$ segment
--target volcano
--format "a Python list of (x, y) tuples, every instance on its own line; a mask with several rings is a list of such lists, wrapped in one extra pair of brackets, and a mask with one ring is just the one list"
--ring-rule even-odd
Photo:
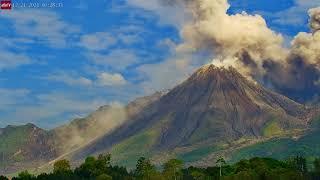
[[(236, 141), (244, 137), (257, 138), (268, 136), (273, 136), (290, 131), (294, 129), (302, 129), (307, 127), (309, 119), (306, 115), (310, 111), (306, 107), (282, 95), (276, 93), (263, 87), (257, 83), (244, 77), (233, 67), (224, 68), (211, 65), (206, 65), (197, 70), (191, 77), (146, 107), (124, 124), (110, 133), (108, 133), (94, 141), (72, 155), (72, 160), (77, 160), (82, 159), (87, 156), (105, 152), (111, 152), (117, 156), (125, 158), (132, 157), (134, 152), (139, 156), (152, 156), (152, 152), (169, 152), (178, 148), (192, 146), (196, 144), (210, 144), (214, 145), (224, 142)], [(130, 150), (130, 154), (126, 153)]]

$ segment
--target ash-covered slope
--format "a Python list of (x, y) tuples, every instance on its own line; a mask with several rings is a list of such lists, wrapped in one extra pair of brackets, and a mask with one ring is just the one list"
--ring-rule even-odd
[(188, 79), (155, 102), (144, 108), (141, 112), (136, 114), (131, 120), (120, 127), (93, 142), (73, 155), (73, 160), (79, 160), (89, 155), (95, 154), (107, 151), (115, 151), (119, 152), (124, 147), (132, 148), (132, 152), (137, 143), (141, 145), (140, 149), (147, 152), (169, 150), (179, 147), (205, 142), (216, 143), (227, 140), (236, 140), (242, 137), (256, 137), (268, 135), (273, 135), (274, 132), (265, 129), (277, 129), (277, 133), (291, 129), (307, 127), (308, 119), (306, 115), (308, 111), (304, 106), (293, 101), (283, 96), (266, 89), (254, 82), (248, 80), (239, 73), (233, 68), (220, 68), (213, 65), (208, 65), (201, 68), (197, 71)]
[(152, 95), (138, 98), (131, 102), (125, 107), (120, 106), (116, 106), (106, 105), (101, 107), (97, 110), (86, 117), (76, 119), (67, 124), (51, 130), (51, 133), (54, 135), (58, 150), (60, 154), (67, 153), (84, 145), (96, 138), (101, 136), (119, 126), (126, 121), (141, 111), (142, 109), (160, 98), (164, 94), (161, 92), (157, 92)]
[(17, 171), (21, 171), (25, 169), (37, 167), (41, 164), (51, 161), (64, 154), (72, 151), (86, 144), (92, 140), (108, 132), (117, 127), (127, 120), (134, 116), (151, 103), (159, 99), (163, 94), (162, 92), (158, 92), (152, 95), (140, 98), (138, 98), (124, 107), (112, 106), (107, 105), (101, 107), (96, 111), (84, 118), (76, 119), (65, 125), (56, 128), (49, 131), (39, 128), (33, 124), (29, 124), (21, 126), (8, 126), (5, 128), (0, 128), (0, 174), (12, 173)]

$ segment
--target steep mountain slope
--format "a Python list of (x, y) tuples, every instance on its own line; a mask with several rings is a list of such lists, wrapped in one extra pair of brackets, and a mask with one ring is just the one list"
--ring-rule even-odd
[(49, 160), (57, 155), (55, 149), (54, 142), (52, 136), (48, 132), (44, 130), (39, 128), (32, 124), (28, 124), (23, 126), (8, 126), (5, 128), (0, 129), (0, 168), (0, 174), (5, 172), (18, 170), (22, 167), (26, 168), (27, 167), (42, 163)]
[(80, 160), (89, 155), (110, 151), (114, 154), (116, 159), (126, 161), (130, 158), (134, 159), (141, 155), (147, 156), (151, 156), (155, 153), (166, 152), (172, 151), (180, 148), (202, 144), (216, 145), (223, 142), (236, 141), (245, 137), (252, 137), (257, 138), (265, 136), (275, 136), (293, 129), (307, 128), (309, 119), (308, 115), (309, 109), (283, 96), (266, 89), (254, 82), (248, 80), (239, 73), (233, 68), (220, 68), (213, 65), (208, 65), (201, 68), (188, 79), (137, 114), (132, 119), (115, 130), (96, 140), (74, 154), (72, 158), (74, 161)]
[[(319, 140), (320, 134), (320, 115), (312, 120), (312, 129), (303, 134), (303, 136), (298, 136), (294, 138), (287, 137), (275, 138), (265, 141), (250, 145), (246, 147), (240, 148), (240, 149), (229, 154), (228, 158), (229, 158), (231, 162), (235, 162), (240, 159), (245, 158), (249, 158), (254, 156), (259, 157), (270, 157), (278, 159), (284, 159), (289, 156), (304, 155), (308, 159), (312, 159), (320, 157), (320, 144)], [(266, 148), (269, 151), (265, 151)]]
[[(105, 152), (111, 152), (115, 162), (125, 165), (132, 166), (140, 156), (152, 157), (154, 161), (160, 163), (171, 157), (178, 157), (189, 163), (198, 162), (198, 165), (204, 165), (218, 155), (228, 153), (228, 149), (246, 147), (276, 137), (292, 138), (294, 136), (302, 136), (309, 127), (309, 122), (315, 113), (310, 109), (287, 98), (264, 88), (258, 84), (245, 78), (233, 68), (221, 68), (211, 65), (207, 65), (195, 72), (190, 78), (167, 93), (156, 93), (150, 96), (136, 99), (124, 107), (112, 106), (103, 106), (85, 118), (76, 119), (70, 123), (47, 132), (32, 125), (27, 125), (29, 130), (21, 134), (11, 128), (0, 129), (0, 140), (12, 145), (1, 146), (0, 153), (7, 153), (4, 157), (14, 157), (24, 152), (28, 152), (25, 159), (19, 159), (15, 161), (1, 160), (5, 173), (28, 167), (34, 167), (35, 162), (48, 162), (57, 158), (69, 158), (76, 163), (87, 156)], [(29, 141), (29, 136), (40, 137), (35, 140)], [(32, 134), (37, 131), (39, 135)], [(16, 141), (12, 140), (12, 136)]]
[(164, 93), (158, 92), (150, 96), (138, 98), (124, 107), (107, 105), (101, 107), (96, 111), (84, 118), (76, 119), (67, 124), (48, 131), (41, 129), (32, 124), (28, 124), (23, 126), (8, 126), (5, 128), (0, 128), (0, 174), (5, 173), (11, 173), (16, 171), (39, 166), (39, 165), (50, 161), (64, 154), (72, 151), (86, 144), (92, 140), (108, 132), (117, 127), (127, 120), (130, 117), (134, 116), (151, 103), (159, 99)]
[(159, 99), (163, 94), (162, 92), (157, 92), (149, 96), (138, 98), (131, 102), (125, 107), (119, 106), (112, 106), (108, 105), (100, 107), (98, 110), (92, 113), (88, 116), (84, 118), (75, 119), (70, 123), (54, 129), (50, 132), (55, 136), (57, 146), (59, 149), (60, 154), (70, 151), (84, 145), (90, 141), (106, 133), (119, 126), (130, 118), (138, 113), (146, 106), (155, 101)]

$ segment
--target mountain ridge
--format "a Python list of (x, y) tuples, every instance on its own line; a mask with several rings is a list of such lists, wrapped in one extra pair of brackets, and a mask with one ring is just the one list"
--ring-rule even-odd
[[(125, 114), (129, 117), (140, 112), (140, 110), (160, 97), (165, 93), (163, 92), (157, 92), (148, 96), (137, 98), (124, 107), (107, 105), (99, 107), (98, 109), (87, 116), (88, 117), (74, 119), (67, 123), (53, 129), (49, 130), (42, 129), (31, 123), (24, 125), (9, 125), (4, 128), (0, 128), (0, 173), (11, 173), (23, 168), (36, 167), (51, 161), (78, 148), (114, 128), (115, 128), (125, 121), (124, 115), (115, 116), (114, 113)], [(34, 135), (33, 130), (41, 134), (42, 139), (37, 140)], [(40, 155), (47, 152), (49, 153), (45, 157)], [(30, 151), (28, 147), (32, 147), (34, 152)], [(18, 155), (21, 155), (20, 159), (14, 158)], [(38, 153), (39, 150), (45, 151), (41, 153)]]
[[(167, 92), (158, 92), (150, 96), (141, 97), (129, 103), (124, 107), (103, 106), (85, 118), (76, 119), (67, 124), (46, 132), (55, 138), (56, 154), (48, 161), (64, 158), (70, 159), (74, 163), (82, 161), (85, 157), (102, 153), (111, 152), (115, 160), (124, 164), (134, 162), (141, 156), (153, 157), (154, 161), (163, 161), (163, 158), (173, 157), (189, 158), (193, 151), (208, 152), (194, 159), (198, 161), (212, 151), (223, 151), (223, 148), (236, 146), (243, 141), (251, 141), (248, 145), (269, 138), (285, 136), (295, 136), (309, 128), (310, 120), (320, 112), (294, 101), (284, 96), (265, 88), (253, 80), (249, 80), (232, 67), (225, 68), (212, 65), (207, 65), (200, 68), (183, 82)], [(111, 126), (102, 127), (106, 121), (119, 123)], [(125, 116), (116, 116), (112, 119), (114, 112), (125, 113)], [(157, 153), (164, 157), (156, 156)], [(225, 142), (231, 144), (226, 146)], [(92, 131), (96, 133), (90, 135)]]
[[(149, 147), (150, 152), (157, 150), (168, 150), (207, 140), (212, 138), (214, 144), (224, 140), (235, 140), (245, 136), (252, 136), (256, 137), (263, 136), (263, 129), (269, 122), (273, 122), (277, 126), (283, 131), (296, 128), (307, 128), (309, 119), (304, 119), (305, 114), (309, 113), (310, 109), (283, 96), (266, 89), (259, 85), (248, 80), (239, 73), (233, 68), (220, 68), (213, 65), (208, 65), (201, 68), (185, 81), (174, 88), (158, 100), (151, 104), (142, 112), (129, 123), (124, 124), (112, 132), (107, 134), (90, 144), (82, 150), (75, 153), (73, 157), (74, 160), (82, 159), (86, 156), (107, 151), (108, 149), (112, 151), (112, 147), (133, 137), (137, 135), (155, 131), (155, 139), (150, 141), (157, 142)], [(276, 117), (280, 119), (273, 120)]]

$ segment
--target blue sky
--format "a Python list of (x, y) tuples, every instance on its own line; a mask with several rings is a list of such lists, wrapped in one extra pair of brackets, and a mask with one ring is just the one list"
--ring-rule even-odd
[[(23, 124), (31, 122), (45, 128), (55, 127), (74, 118), (83, 116), (106, 104), (124, 104), (137, 97), (150, 94), (158, 90), (164, 90), (172, 87), (185, 78), (196, 68), (205, 63), (207, 59), (205, 54), (191, 55), (192, 63), (186, 66), (180, 59), (186, 58), (171, 51), (173, 46), (181, 41), (179, 34), (179, 27), (186, 17), (173, 8), (161, 7), (153, 0), (95, 0), (90, 2), (82, 0), (68, 0), (68, 2), (56, 0), (31, 0), (18, 2), (49, 3), (63, 3), (63, 7), (49, 8), (35, 8), (21, 7), (8, 11), (0, 10), (0, 128), (9, 124)], [(298, 32), (308, 31), (308, 9), (320, 5), (320, 0), (230, 0), (231, 8), (228, 13), (235, 13), (244, 11), (261, 14), (266, 20), (270, 28), (282, 34), (285, 38), (287, 45)]]

